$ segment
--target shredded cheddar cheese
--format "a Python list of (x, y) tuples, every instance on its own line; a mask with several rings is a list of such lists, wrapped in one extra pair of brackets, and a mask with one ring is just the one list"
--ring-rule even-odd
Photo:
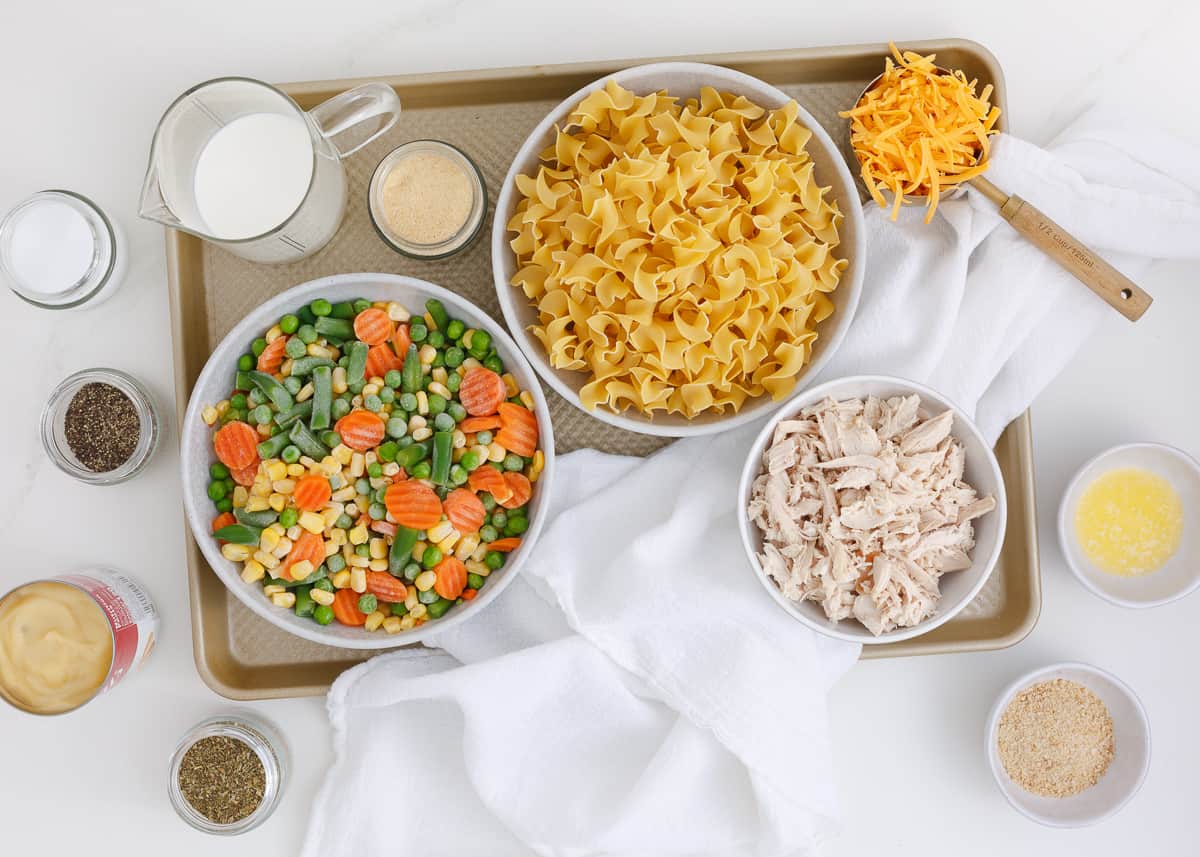
[(926, 222), (931, 221), (942, 193), (983, 172), (988, 166), (989, 140), (1001, 111), (990, 104), (991, 84), (976, 95), (977, 80), (968, 81), (962, 70), (947, 71), (935, 65), (935, 55), (924, 56), (908, 51), (901, 53), (891, 44), (892, 57), (887, 58), (884, 72), (877, 84), (862, 96), (854, 109), (838, 114), (851, 120), (851, 143), (861, 167), (861, 177), (878, 206), (886, 208), (885, 190), (892, 194), (892, 220), (907, 196), (926, 197)]

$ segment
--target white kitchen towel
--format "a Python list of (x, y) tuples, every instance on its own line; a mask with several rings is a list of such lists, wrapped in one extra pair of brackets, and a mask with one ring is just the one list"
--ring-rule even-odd
[[(548, 525), (521, 577), (479, 618), (434, 640), (444, 651), (385, 654), (342, 675), (328, 697), (336, 758), (311, 814), (305, 857), (361, 857), (365, 854), (503, 855), (802, 855), (836, 828), (825, 693), (856, 658), (859, 648), (817, 636), (791, 620), (762, 592), (742, 553), (736, 523), (735, 483), (755, 426), (720, 436), (681, 441), (645, 461), (582, 450), (559, 459)], [(945, 202), (933, 224), (924, 225), (920, 209), (906, 210), (897, 224), (869, 206), (867, 278), (858, 317), (825, 378), (855, 371), (904, 375), (939, 388), (976, 416), (992, 438), (1033, 400), (1105, 312), (1113, 311), (1015, 236), (982, 200), (962, 199)], [(1194, 170), (1200, 153), (1141, 129), (1134, 138), (1113, 124), (1086, 115), (1046, 151), (1012, 138), (998, 139), (990, 177), (1001, 187), (1020, 194), (1135, 276), (1152, 259), (1195, 255), (1200, 247), (1200, 180), (1174, 171), (1177, 163)]]

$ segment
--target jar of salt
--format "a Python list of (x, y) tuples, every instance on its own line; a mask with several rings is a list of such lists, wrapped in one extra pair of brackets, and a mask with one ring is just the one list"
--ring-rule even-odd
[(14, 294), (31, 304), (48, 309), (64, 309), (95, 305), (112, 294), (123, 278), (127, 260), (116, 226), (94, 203), (81, 195), (66, 190), (48, 190), (37, 193), (18, 204), (0, 220), (0, 277)]

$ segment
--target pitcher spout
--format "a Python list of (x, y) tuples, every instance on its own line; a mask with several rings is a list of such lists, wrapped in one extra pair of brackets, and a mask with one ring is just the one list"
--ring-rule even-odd
[(162, 192), (160, 184), (158, 171), (152, 160), (147, 172), (140, 197), (138, 213), (140, 217), (157, 222), (171, 228), (180, 228), (181, 224), (179, 219), (170, 208)]

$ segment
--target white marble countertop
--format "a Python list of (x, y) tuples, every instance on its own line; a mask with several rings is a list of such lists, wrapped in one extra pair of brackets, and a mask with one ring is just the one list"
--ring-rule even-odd
[[(43, 454), (37, 436), (37, 416), (51, 388), (72, 370), (99, 365), (124, 369), (146, 381), (166, 413), (174, 413), (162, 232), (134, 215), (150, 136), (162, 108), (189, 84), (225, 73), (281, 81), (585, 60), (958, 36), (986, 43), (1005, 67), (1012, 131), (1044, 143), (1090, 99), (1113, 96), (1129, 101), (1131, 134), (1141, 121), (1157, 121), (1200, 140), (1200, 113), (1148, 113), (1189, 76), (1200, 11), (1186, 0), (1141, 0), (1134, 14), (1110, 0), (1021, 0), (997, 6), (957, 2), (687, 0), (593, 3), (462, 0), (350, 0), (337, 4), (212, 1), (201, 3), (42, 1), (7, 5), (0, 28), (0, 69), (7, 119), (0, 141), (0, 209), (46, 186), (76, 189), (99, 201), (125, 228), (134, 258), (125, 286), (111, 301), (87, 313), (50, 314), (0, 293), (0, 331), (11, 366), (3, 384), (3, 472), (0, 488), (0, 591), (31, 578), (94, 563), (121, 568), (146, 582), (164, 617), (159, 648), (146, 669), (110, 696), (65, 718), (34, 718), (0, 706), (0, 824), (7, 854), (31, 853), (289, 855), (300, 847), (310, 801), (330, 756), (322, 699), (311, 698), (250, 705), (279, 724), (292, 747), (291, 779), (276, 816), (251, 834), (219, 842), (187, 828), (170, 810), (166, 790), (166, 759), (186, 727), (231, 705), (203, 685), (193, 667), (183, 561), (184, 543), (172, 417), (160, 453), (144, 475), (120, 487), (90, 489), (59, 473)], [(1200, 688), (1194, 653), (1198, 597), (1143, 613), (1118, 609), (1086, 593), (1063, 566), (1052, 525), (1059, 496), (1075, 467), (1104, 446), (1130, 440), (1162, 440), (1200, 456), (1200, 402), (1183, 367), (1200, 366), (1200, 299), (1194, 268), (1159, 263), (1142, 281), (1157, 303), (1136, 327), (1113, 315), (1065, 373), (1038, 400), (1033, 409), (1044, 593), (1041, 621), (1028, 640), (1004, 652), (864, 662), (836, 687), (831, 700), (839, 790), (845, 806), (845, 835), (828, 849), (831, 855), (1129, 854), (1153, 844), (1155, 853), (1185, 853), (1196, 846), (1191, 824), (1200, 754), (1194, 723)], [(1119, 816), (1094, 828), (1070, 832), (1042, 828), (1011, 811), (992, 783), (983, 756), (983, 722), (994, 697), (1013, 678), (1036, 665), (1066, 659), (1090, 661), (1116, 672), (1139, 692), (1151, 716), (1155, 752), (1145, 789)], [(397, 842), (408, 840), (398, 817)]]

